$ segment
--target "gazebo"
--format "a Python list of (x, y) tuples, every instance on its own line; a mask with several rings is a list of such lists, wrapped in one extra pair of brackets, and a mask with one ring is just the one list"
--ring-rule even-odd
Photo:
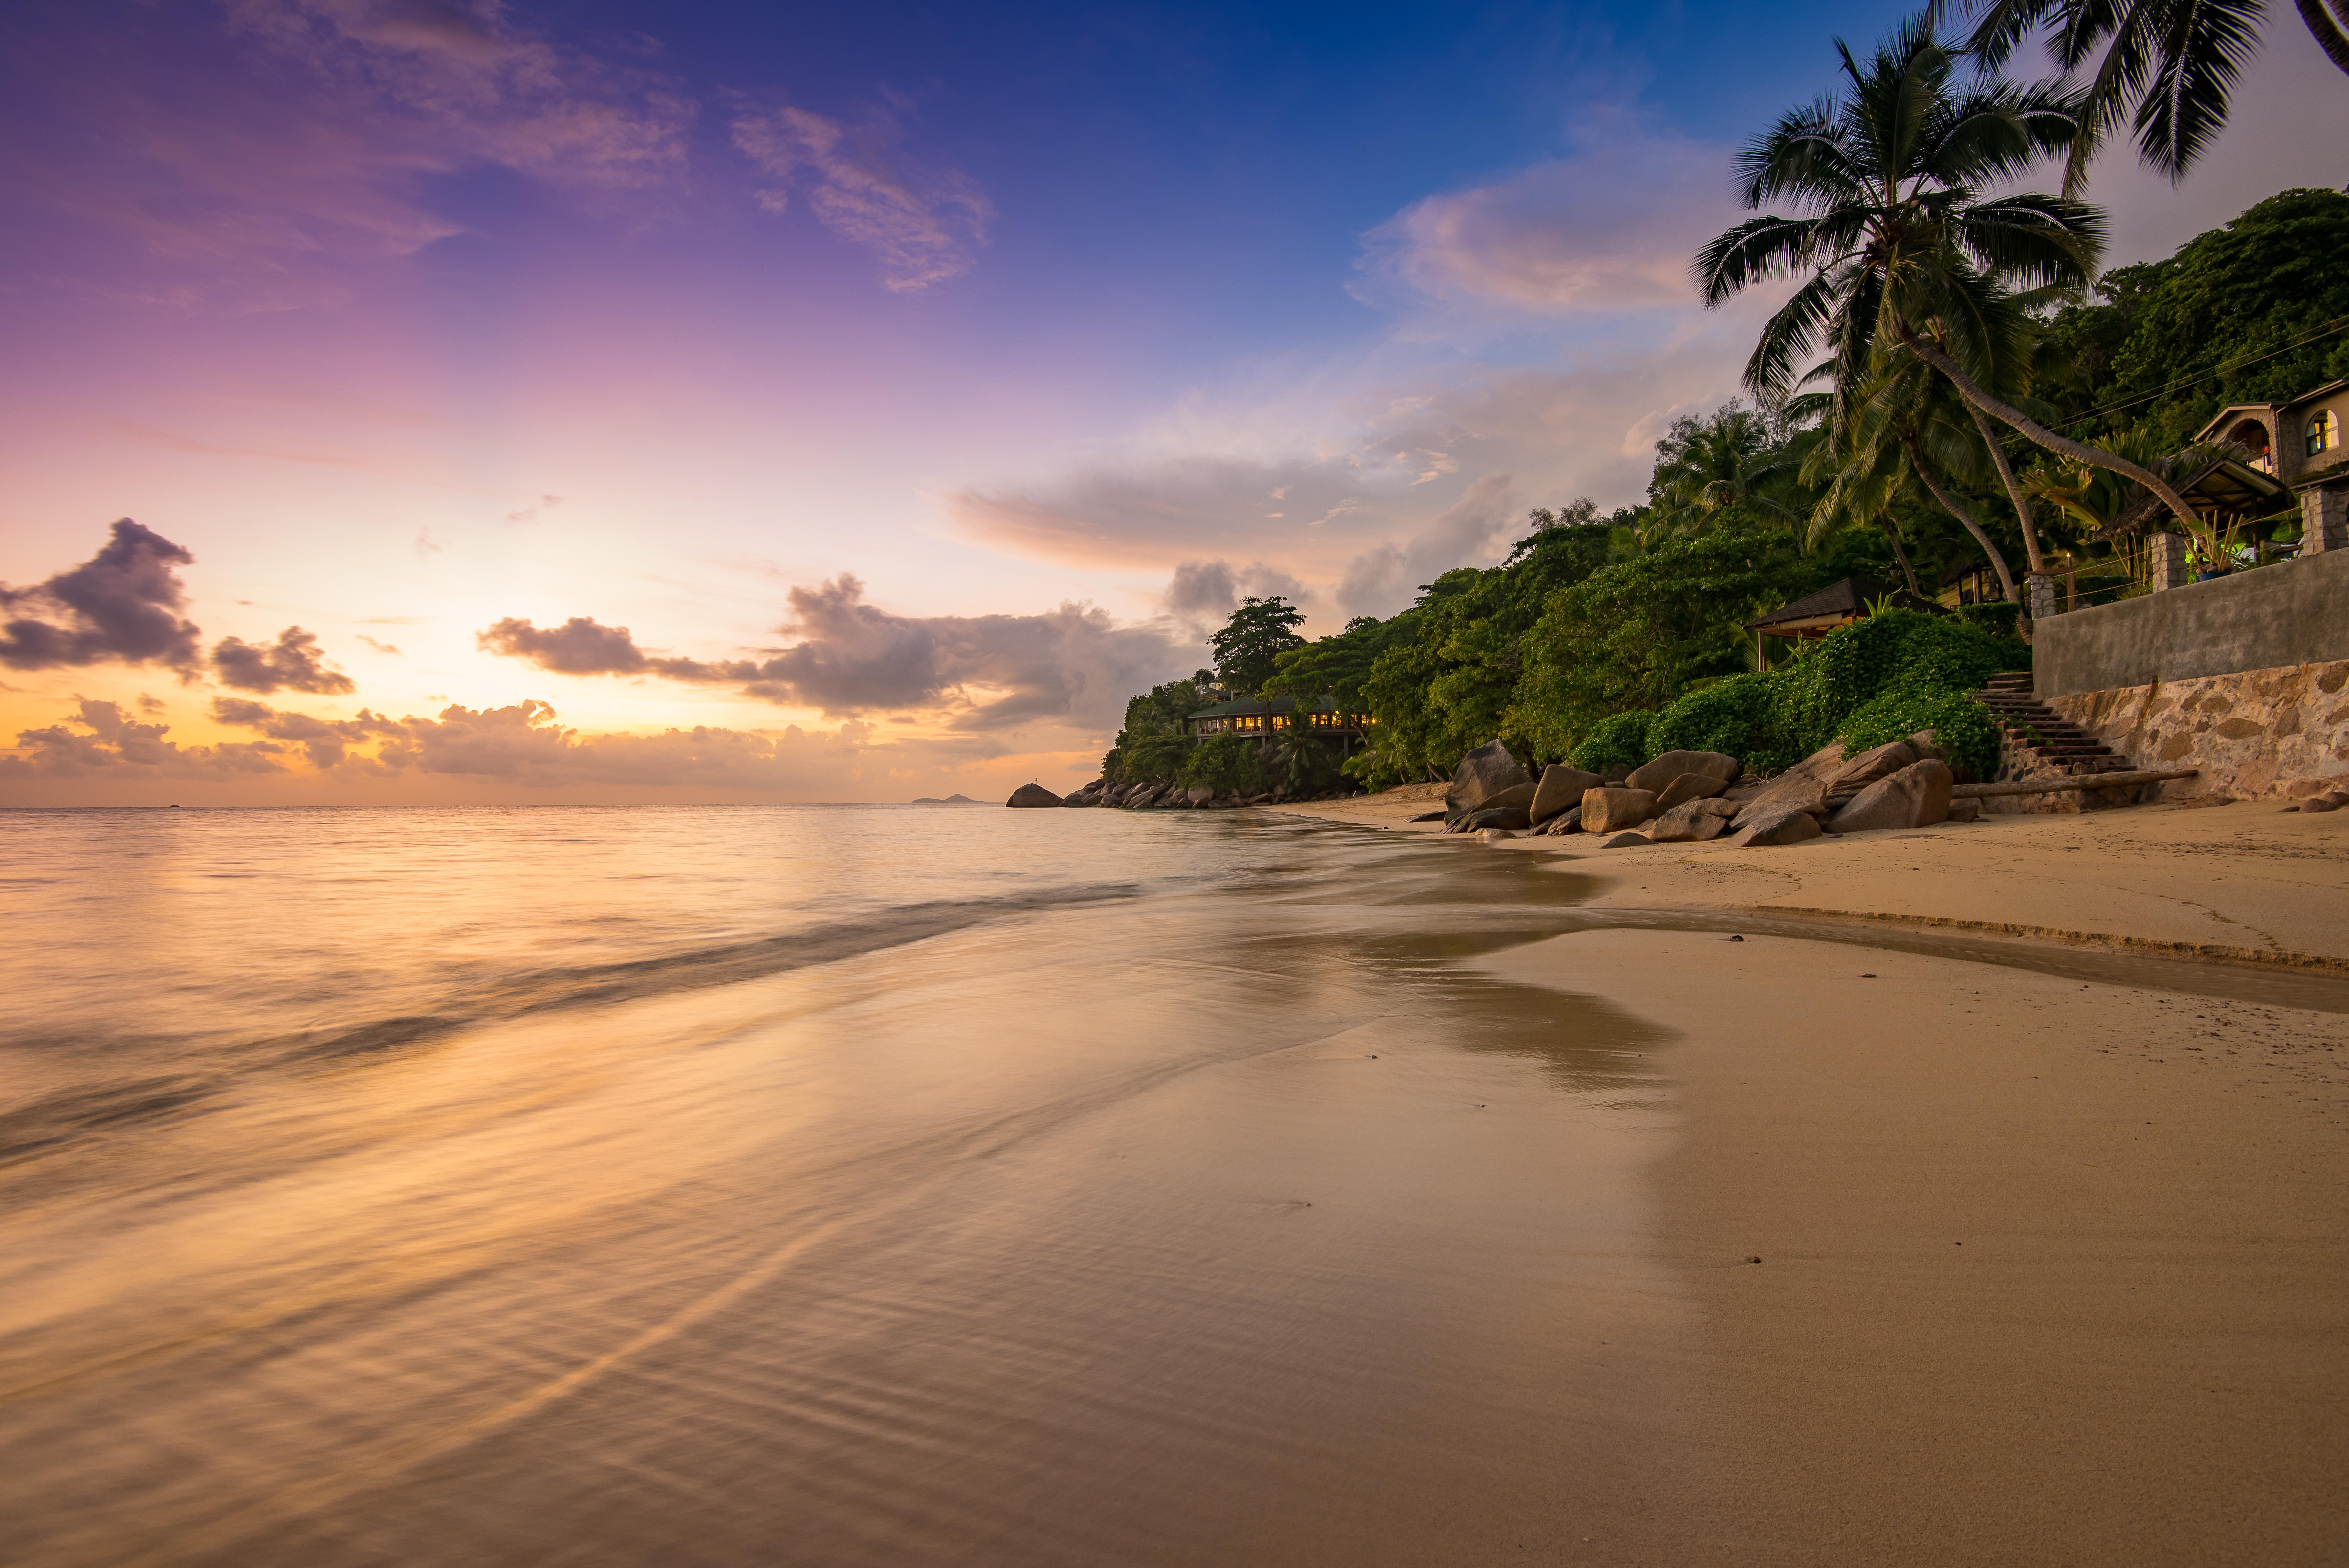
[(1764, 638), (1770, 636), (1796, 639), (1816, 639), (1869, 615), (1871, 603), (1889, 599), (1896, 607), (1936, 614), (1946, 613), (1943, 607), (1922, 597), (1872, 578), (1849, 576), (1745, 624), (1755, 635), (1756, 668), (1767, 668), (1764, 655)]

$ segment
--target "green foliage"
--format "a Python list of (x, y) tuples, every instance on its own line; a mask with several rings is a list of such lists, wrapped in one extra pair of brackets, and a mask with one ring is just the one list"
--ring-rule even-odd
[(1938, 745), (1953, 760), (1984, 780), (1993, 775), (1998, 761), (1999, 730), (1986, 710), (1960, 692), (1930, 687), (1905, 685), (1883, 691), (1847, 717), (1837, 734), (1853, 753), (1906, 739), (1919, 731), (1932, 730)]
[(1649, 528), (1656, 534), (1695, 533), (1729, 521), (1791, 529), (1800, 524), (1801, 515), (1785, 503), (1795, 485), (1796, 461), (1790, 443), (1775, 440), (1764, 417), (1733, 399), (1705, 421), (1685, 416), (1674, 421), (1656, 447), (1658, 460), (1649, 486), (1651, 507)]
[(1170, 775), (1185, 787), (1207, 787), (1219, 792), (1253, 793), (1270, 786), (1263, 782), (1262, 744), (1253, 737), (1228, 734), (1208, 737), (1189, 742), (1182, 765)]
[(1344, 761), (1340, 771), (1343, 775), (1355, 781), (1367, 790), (1380, 791), (1411, 780), (1413, 776), (1404, 760), (1388, 746), (1374, 729), (1369, 743)]
[(1780, 772), (1838, 738), (1857, 750), (1898, 739), (1930, 728), (1951, 755), (1985, 777), (1996, 766), (1997, 732), (1987, 713), (1965, 696), (1999, 671), (2028, 663), (2028, 651), (2010, 638), (1956, 618), (1893, 608), (1839, 628), (1775, 671), (1739, 675), (1690, 691), (1644, 725), (1648, 754), (1677, 749), (1720, 751), (1738, 757), (1756, 773)]
[(1646, 740), (1653, 715), (1644, 711), (1619, 712), (1598, 722), (1579, 745), (1575, 748), (1569, 759), (1575, 767), (1604, 774), (1615, 769), (1635, 768), (1653, 755)]
[(2081, 378), (2075, 406), (2109, 410), (2066, 432), (2093, 440), (2086, 432), (2148, 427), (2159, 450), (2178, 448), (2223, 406), (2288, 400), (2332, 379), (2349, 377), (2349, 332), (2314, 337), (2349, 308), (2349, 195), (2328, 189), (2291, 190), (2256, 203), (2227, 225), (2196, 236), (2166, 260), (2110, 270), (2095, 285), (2100, 303), (2063, 309), (2047, 324), (2048, 337), (2068, 352)]
[(1103, 758), (1103, 775), (1119, 782), (1174, 777), (1189, 747), (1186, 722), (1189, 714), (1206, 705), (1200, 678), (1164, 683), (1128, 701), (1124, 722), (1112, 748)]
[(2001, 600), (1956, 607), (1955, 615), (1963, 623), (1979, 626), (2002, 639), (2015, 639), (2023, 607), (2015, 602)]
[(1115, 747), (1104, 759), (1104, 774), (1115, 782), (1164, 781), (1182, 776), (1198, 742), (1180, 736), (1147, 735)]
[(1281, 652), (1275, 657), (1275, 673), (1262, 685), (1265, 695), (1296, 694), (1310, 701), (1325, 696), (1334, 697), (1341, 710), (1351, 712), (1369, 711), (1365, 687), (1376, 659), (1397, 641), (1400, 619), (1384, 621), (1360, 616), (1349, 621), (1342, 631)]
[(1559, 512), (1538, 508), (1528, 515), (1533, 527), (1496, 569), (1448, 571), (1425, 588), (1420, 602), (1387, 624), (1386, 643), (1362, 686), (1365, 701), (1381, 721), (1381, 749), (1394, 777), (1417, 776), (1426, 766), (1448, 773), (1465, 753), (1499, 736), (1522, 748), (1526, 738), (1516, 726), (1517, 700), (1525, 658), (1524, 639), (1541, 616), (1547, 595), (1587, 578), (1631, 543), (1626, 514), (1601, 519), (1587, 498)]
[(1293, 629), (1305, 617), (1278, 595), (1268, 598), (1246, 597), (1233, 613), (1226, 626), (1209, 639), (1218, 675), (1226, 688), (1237, 696), (1257, 695), (1274, 674), (1279, 655), (1305, 645), (1305, 639)]
[(1510, 732), (1538, 755), (1551, 758), (1570, 753), (1611, 712), (1663, 707), (1696, 680), (1743, 671), (1748, 645), (1742, 623), (1754, 612), (1818, 587), (1816, 571), (1785, 534), (1723, 524), (1697, 537), (1670, 540), (1553, 595), (1545, 613), (1524, 640), (1526, 673), (1516, 688)]
[(1781, 700), (1789, 685), (1784, 672), (1750, 672), (1713, 682), (1685, 694), (1658, 714), (1646, 729), (1646, 743), (1651, 755), (1673, 750), (1713, 751), (1736, 756), (1758, 772), (1776, 772), (1801, 758), (1781, 719)]

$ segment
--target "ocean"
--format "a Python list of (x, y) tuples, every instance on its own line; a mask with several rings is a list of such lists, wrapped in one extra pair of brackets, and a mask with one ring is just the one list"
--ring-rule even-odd
[(1557, 1553), (1640, 1485), (1685, 1309), (1655, 1251), (1642, 1171), (1672, 1137), (1657, 1028), (1596, 1001), (1501, 980), (1481, 960), (1572, 928), (1585, 882), (1520, 856), (1266, 813), (1026, 812), (943, 806), (0, 812), (0, 911), (9, 960), (0, 1032), (0, 1561), (19, 1564), (1475, 1563)]

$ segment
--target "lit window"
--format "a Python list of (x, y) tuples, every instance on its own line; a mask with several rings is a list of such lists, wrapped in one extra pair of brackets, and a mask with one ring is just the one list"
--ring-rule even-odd
[(2312, 457), (2338, 447), (2341, 440), (2338, 415), (2327, 409), (2310, 419), (2306, 428), (2306, 454)]

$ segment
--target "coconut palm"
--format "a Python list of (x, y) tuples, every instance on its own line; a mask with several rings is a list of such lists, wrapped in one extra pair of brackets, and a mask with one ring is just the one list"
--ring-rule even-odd
[[(1835, 386), (1830, 427), (1837, 431), (1852, 415), (1851, 395), (1906, 352), (1947, 378), (1969, 406), (2063, 457), (2114, 469), (2149, 485), (2185, 521), (2194, 517), (2180, 497), (2142, 466), (2061, 436), (1987, 389), (2023, 376), (2032, 349), (2031, 320), (2011, 286), (2035, 290), (2084, 288), (2101, 252), (2105, 223), (2097, 210), (2070, 198), (2031, 193), (1981, 199), (1979, 187), (2009, 180), (2071, 144), (2084, 120), (2084, 95), (2055, 82), (2022, 86), (1994, 79), (1962, 89), (1954, 84), (1952, 54), (1920, 19), (1904, 26), (1863, 65), (1839, 40), (1845, 90), (1785, 114), (1741, 155), (1741, 200), (1750, 209), (1786, 198), (1798, 214), (1756, 216), (1717, 237), (1701, 252), (1693, 269), (1709, 307), (1772, 275), (1810, 274), (1766, 326), (1746, 369), (1746, 384), (1766, 400), (1785, 395), (1798, 366), (1823, 344)], [(2027, 520), (2027, 500), (2009, 485)]]
[[(2102, 50), (2088, 78), (2084, 132), (2070, 150), (2065, 189), (2077, 190), (2089, 158), (2125, 117), (2132, 120), (2142, 161), (2177, 181), (2223, 128), (2230, 109), (2230, 90), (2256, 46), (2266, 11), (2265, 0), (1958, 0), (1975, 25), (1966, 47), (1987, 67), (1996, 71), (2033, 32), (2044, 33), (2050, 58), (2067, 73), (2078, 71)], [(2349, 73), (2349, 0), (2295, 0), (2304, 24), (2335, 66)]]
[(1814, 538), (1845, 521), (1877, 521), (1893, 538), (1895, 553), (1917, 590), (1890, 514), (1895, 503), (1920, 488), (1971, 535), (1994, 570), (2005, 599), (2020, 602), (2009, 566), (1991, 537), (1944, 477), (1944, 472), (1972, 472), (1983, 459), (1964, 406), (1941, 381), (1911, 358), (1886, 366), (1857, 405), (1838, 436), (1819, 444), (1805, 472), (1806, 481), (1826, 486), (1810, 519)]
[(1740, 510), (1756, 521), (1794, 527), (1801, 516), (1779, 498), (1793, 472), (1787, 454), (1774, 443), (1767, 422), (1733, 399), (1705, 421), (1682, 421), (1660, 446), (1660, 459), (1651, 484), (1656, 504), (1646, 535), (1694, 534), (1725, 513)]

